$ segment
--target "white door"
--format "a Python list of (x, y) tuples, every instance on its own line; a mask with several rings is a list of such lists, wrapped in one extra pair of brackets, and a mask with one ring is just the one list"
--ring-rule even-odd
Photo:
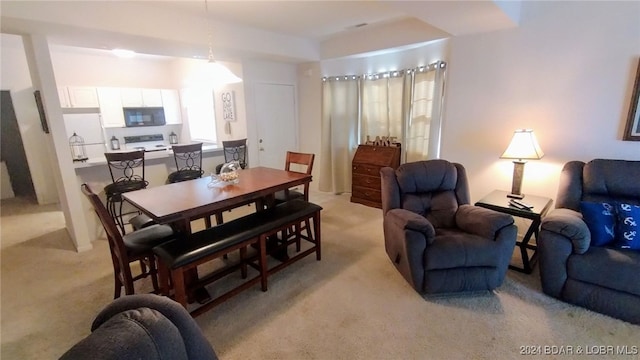
[[(293, 85), (268, 84), (256, 84), (255, 90), (257, 119), (258, 151), (259, 156), (257, 165), (274, 168), (283, 169), (285, 165), (286, 151), (297, 151), (297, 145), (298, 131), (296, 122), (295, 97), (295, 90)], [(248, 163), (252, 163), (251, 158)]]

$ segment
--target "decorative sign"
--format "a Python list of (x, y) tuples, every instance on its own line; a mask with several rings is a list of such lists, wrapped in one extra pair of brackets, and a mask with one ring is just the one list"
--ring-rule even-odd
[(223, 119), (226, 122), (231, 122), (236, 121), (235, 102), (235, 95), (233, 91), (226, 91), (221, 94), (222, 103)]
[(396, 147), (400, 144), (396, 142), (397, 137), (385, 136), (379, 137), (381, 136), (376, 136), (375, 140), (371, 141), (369, 136), (368, 134), (366, 140), (365, 144), (367, 145), (382, 146), (392, 146)]

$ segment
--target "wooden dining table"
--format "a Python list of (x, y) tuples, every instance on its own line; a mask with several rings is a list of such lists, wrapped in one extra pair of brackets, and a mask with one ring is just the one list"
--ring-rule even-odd
[(229, 184), (225, 186), (217, 185), (212, 186), (210, 176), (192, 180), (158, 186), (124, 193), (123, 198), (158, 223), (170, 225), (187, 234), (191, 233), (191, 221), (209, 216), (216, 213), (254, 202), (259, 204), (258, 208), (262, 208), (261, 204), (268, 206), (272, 205), (274, 193), (293, 187), (306, 184), (312, 180), (311, 175), (278, 169), (263, 167), (256, 167), (239, 170), (238, 184)]
[[(230, 209), (255, 202), (258, 211), (273, 204), (274, 194), (279, 191), (283, 191), (293, 187), (309, 183), (313, 178), (308, 174), (265, 167), (256, 167), (239, 170), (238, 183), (225, 185), (217, 184), (211, 184), (212, 180), (210, 176), (197, 179), (174, 183), (123, 193), (123, 198), (158, 223), (171, 225), (175, 230), (187, 235), (191, 233), (191, 222)], [(211, 298), (208, 292), (203, 287), (195, 290), (191, 298), (201, 303), (207, 303)], [(197, 281), (198, 276), (197, 272), (192, 272), (187, 275), (187, 284)]]

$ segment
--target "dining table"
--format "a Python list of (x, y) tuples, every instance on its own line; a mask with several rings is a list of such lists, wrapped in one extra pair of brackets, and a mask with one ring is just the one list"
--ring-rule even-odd
[[(255, 202), (257, 211), (261, 210), (274, 204), (274, 194), (279, 191), (285, 191), (289, 188), (306, 184), (312, 180), (312, 176), (308, 174), (265, 167), (254, 167), (238, 170), (238, 183), (227, 183), (216, 181), (210, 176), (123, 193), (123, 198), (152, 219), (157, 223), (170, 225), (187, 239), (192, 230), (191, 225), (192, 221), (210, 216), (224, 211)], [(205, 288), (195, 290), (193, 296), (198, 302), (204, 303), (211, 299)], [(189, 275), (190, 279), (185, 279), (188, 283), (197, 280), (197, 272)]]
[(311, 175), (303, 173), (265, 167), (255, 167), (238, 170), (238, 182), (234, 184), (215, 183), (210, 176), (181, 182), (167, 184), (124, 193), (123, 198), (158, 223), (171, 225), (175, 229), (187, 234), (191, 234), (191, 221), (254, 202), (258, 204), (257, 209), (271, 206), (276, 192), (309, 183), (312, 179)]

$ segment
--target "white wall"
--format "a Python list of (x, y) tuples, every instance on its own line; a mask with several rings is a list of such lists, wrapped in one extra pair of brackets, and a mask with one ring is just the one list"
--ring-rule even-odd
[[(522, 17), (519, 28), (454, 38), (415, 49), (364, 58), (339, 59), (321, 62), (321, 75), (312, 72), (310, 77), (300, 77), (301, 89), (307, 89), (307, 96), (313, 96), (317, 100), (306, 98), (301, 100), (301, 127), (319, 134), (321, 117), (316, 102), (321, 100), (321, 85), (321, 76), (353, 74), (408, 68), (442, 59), (448, 61), (441, 158), (462, 163), (467, 168), (473, 202), (494, 189), (511, 190), (512, 161), (499, 159), (516, 128), (533, 128), (546, 156), (541, 160), (527, 162), (522, 192), (555, 198), (561, 166), (569, 160), (589, 160), (597, 157), (640, 160), (640, 143), (621, 141), (638, 60), (640, 56), (640, 2), (524, 2), (522, 6)], [(312, 64), (299, 66), (299, 72), (305, 75)], [(321, 149), (317, 140), (316, 153)], [(307, 133), (301, 139), (314, 136)]]
[(494, 188), (510, 190), (512, 162), (498, 159), (506, 147), (514, 130), (518, 128), (533, 128), (546, 157), (541, 160), (527, 162), (522, 191), (555, 198), (561, 166), (569, 160), (589, 160), (597, 157), (640, 160), (640, 143), (620, 141), (627, 115), (635, 71), (640, 54), (640, 2), (524, 2), (520, 28), (451, 39), (447, 82), (442, 157), (465, 164), (470, 178), (472, 198), (477, 199)]

